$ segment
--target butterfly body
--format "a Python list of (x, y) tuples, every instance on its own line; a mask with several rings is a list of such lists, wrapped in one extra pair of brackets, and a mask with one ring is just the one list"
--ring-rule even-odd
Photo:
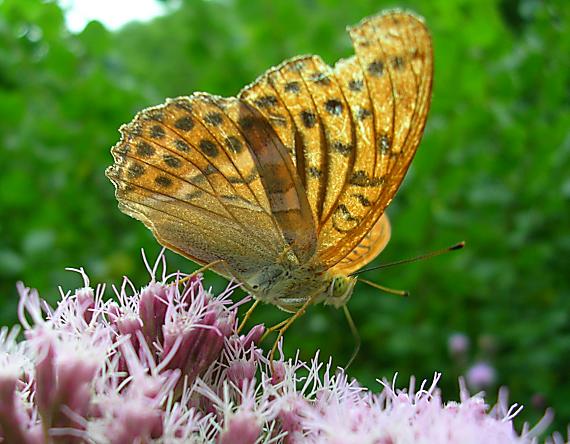
[(105, 172), (114, 184), (120, 210), (144, 223), (162, 245), (202, 265), (215, 264), (210, 268), (224, 276), (238, 280), (257, 299), (293, 312), (308, 301), (341, 307), (350, 299), (356, 279), (349, 275), (374, 259), (388, 243), (391, 230), (385, 211), (401, 183), (415, 153), (424, 128), (431, 97), (432, 65), (431, 38), (422, 20), (406, 12), (394, 11), (368, 18), (349, 30), (356, 54), (330, 67), (317, 56), (297, 57), (270, 69), (232, 99), (201, 93), (169, 100), (165, 104), (141, 111), (132, 122), (121, 128), (122, 139), (112, 150), (115, 163)]
[(340, 274), (334, 275), (323, 267), (310, 262), (306, 264), (299, 264), (297, 260), (291, 260), (290, 255), (287, 262), (268, 265), (250, 278), (243, 282), (244, 286), (257, 300), (274, 305), (287, 312), (294, 312), (310, 298), (314, 304), (322, 303), (339, 308), (347, 303), (357, 279)]

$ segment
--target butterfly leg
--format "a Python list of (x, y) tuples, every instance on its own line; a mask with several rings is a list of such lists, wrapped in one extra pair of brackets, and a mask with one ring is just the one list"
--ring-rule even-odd
[(237, 329), (237, 333), (239, 334), (254, 311), (255, 309), (258, 305), (260, 301), (259, 300), (255, 300), (255, 301), (250, 308), (249, 308)]
[(271, 371), (274, 372), (274, 365), (273, 367), (274, 356), (278, 346), (279, 342), (288, 328), (291, 326), (294, 321), (304, 314), (309, 305), (311, 305), (318, 294), (318, 293), (313, 296), (307, 299), (303, 305), (289, 318), (273, 327), (269, 330), (274, 331), (278, 329), (278, 335), (271, 350), (269, 357)]
[(271, 333), (278, 330), (282, 327), (288, 322), (290, 318), (288, 318), (271, 327), (266, 330), (260, 339), (260, 343), (261, 342)]
[(222, 259), (219, 259), (208, 264), (191, 273), (191, 274), (183, 278), (178, 281), (178, 285), (186, 282), (198, 274), (203, 272), (214, 266), (224, 262), (226, 261)]

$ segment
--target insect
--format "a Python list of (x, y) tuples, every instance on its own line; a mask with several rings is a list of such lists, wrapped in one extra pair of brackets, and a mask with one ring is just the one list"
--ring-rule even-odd
[(312, 303), (344, 307), (351, 296), (357, 278), (350, 275), (374, 259), (389, 242), (391, 228), (385, 211), (400, 185), (421, 140), (430, 103), (433, 69), (431, 38), (423, 20), (408, 12), (392, 11), (365, 19), (348, 30), (356, 54), (330, 67), (317, 55), (295, 57), (267, 71), (235, 97), (224, 98), (204, 93), (170, 99), (164, 104), (143, 110), (130, 123), (121, 127), (122, 140), (112, 148), (114, 164), (105, 172), (115, 186), (120, 210), (144, 223), (162, 245), (229, 278), (237, 279), (256, 299), (292, 313), (291, 322)]

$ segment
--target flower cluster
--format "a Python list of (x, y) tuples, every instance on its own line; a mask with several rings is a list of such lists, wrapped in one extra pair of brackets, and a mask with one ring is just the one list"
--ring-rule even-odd
[[(424, 383), (415, 391), (413, 380), (407, 389), (399, 390), (385, 381), (379, 381), (383, 390), (375, 394), (361, 387), (341, 370), (319, 361), (318, 356), (306, 364), (297, 358), (273, 362), (273, 372), (267, 357), (258, 344), (265, 327), (256, 325), (243, 335), (236, 333), (237, 305), (230, 300), (231, 286), (219, 296), (204, 288), (201, 278), (186, 278), (179, 273), (154, 280), (139, 292), (127, 278), (121, 287), (115, 289), (116, 298), (104, 300), (104, 285), (92, 290), (83, 270), (79, 270), (86, 285), (72, 293), (64, 293), (54, 310), (41, 300), (36, 291), (20, 285), (19, 315), (25, 338), (18, 340), (19, 330), (3, 328), (0, 332), (0, 442), (9, 444), (86, 443), (124, 444), (137, 443), (315, 443), (534, 443), (542, 425), (518, 434), (513, 430), (512, 419), (518, 411), (516, 405), (508, 409), (504, 395), (499, 404), (490, 410), (481, 395), (470, 396), (462, 384), (460, 402), (444, 403), (437, 388), (438, 373), (431, 384)], [(553, 442), (562, 443), (562, 437), (555, 437)]]

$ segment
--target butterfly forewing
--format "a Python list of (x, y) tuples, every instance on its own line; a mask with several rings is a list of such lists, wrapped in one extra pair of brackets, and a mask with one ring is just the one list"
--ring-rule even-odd
[[(327, 266), (333, 266), (349, 254), (372, 228), (395, 194), (408, 168), (418, 146), (425, 123), (431, 96), (431, 86), (433, 73), (431, 40), (428, 31), (422, 21), (411, 15), (403, 13), (392, 13), (365, 19), (361, 24), (350, 30), (358, 62), (364, 75), (364, 84), (371, 99), (374, 133), (372, 146), (359, 148), (376, 150), (377, 159), (373, 176), (368, 177), (355, 170), (353, 178), (347, 185), (336, 209), (337, 221), (353, 222), (353, 227), (349, 229), (338, 243), (320, 251), (320, 257)], [(363, 188), (362, 184), (379, 190), (378, 197), (372, 201), (368, 212), (363, 216), (355, 216), (358, 206), (357, 190)], [(339, 239), (339, 230), (335, 225), (335, 218), (331, 217), (325, 226), (320, 228), (319, 237)]]
[(364, 75), (356, 58), (339, 61), (335, 66), (334, 75), (342, 89), (348, 103), (352, 127), (355, 137), (353, 162), (340, 188), (337, 192), (337, 199), (320, 221), (319, 251), (337, 245), (349, 233), (354, 229), (371, 209), (381, 190), (379, 181), (374, 180), (375, 167), (378, 157), (377, 151), (373, 148), (374, 144), (374, 117), (372, 111), (372, 101), (364, 83)]
[(356, 136), (349, 107), (342, 89), (333, 74), (333, 70), (317, 56), (303, 56), (288, 61), (266, 73), (256, 83), (242, 91), (241, 95), (255, 106), (265, 103), (266, 91), (261, 85), (270, 85), (279, 105), (283, 107), (288, 115), (287, 123), (292, 125), (289, 131), (283, 131), (281, 121), (275, 119), (269, 120), (283, 138), (286, 145), (293, 145), (293, 159), (310, 203), (318, 230), (325, 216), (335, 204), (351, 170), (355, 152)]
[[(317, 173), (324, 189), (320, 201), (316, 202), (318, 209), (318, 226), (322, 225), (323, 220), (337, 201), (344, 184), (347, 180), (353, 165), (355, 155), (356, 135), (351, 112), (342, 89), (339, 85), (332, 69), (328, 66), (318, 57), (307, 58), (306, 71), (302, 73), (308, 91), (314, 102), (322, 135), (319, 149), (323, 154), (324, 161), (321, 168)], [(305, 174), (310, 176), (311, 172), (306, 170)]]

